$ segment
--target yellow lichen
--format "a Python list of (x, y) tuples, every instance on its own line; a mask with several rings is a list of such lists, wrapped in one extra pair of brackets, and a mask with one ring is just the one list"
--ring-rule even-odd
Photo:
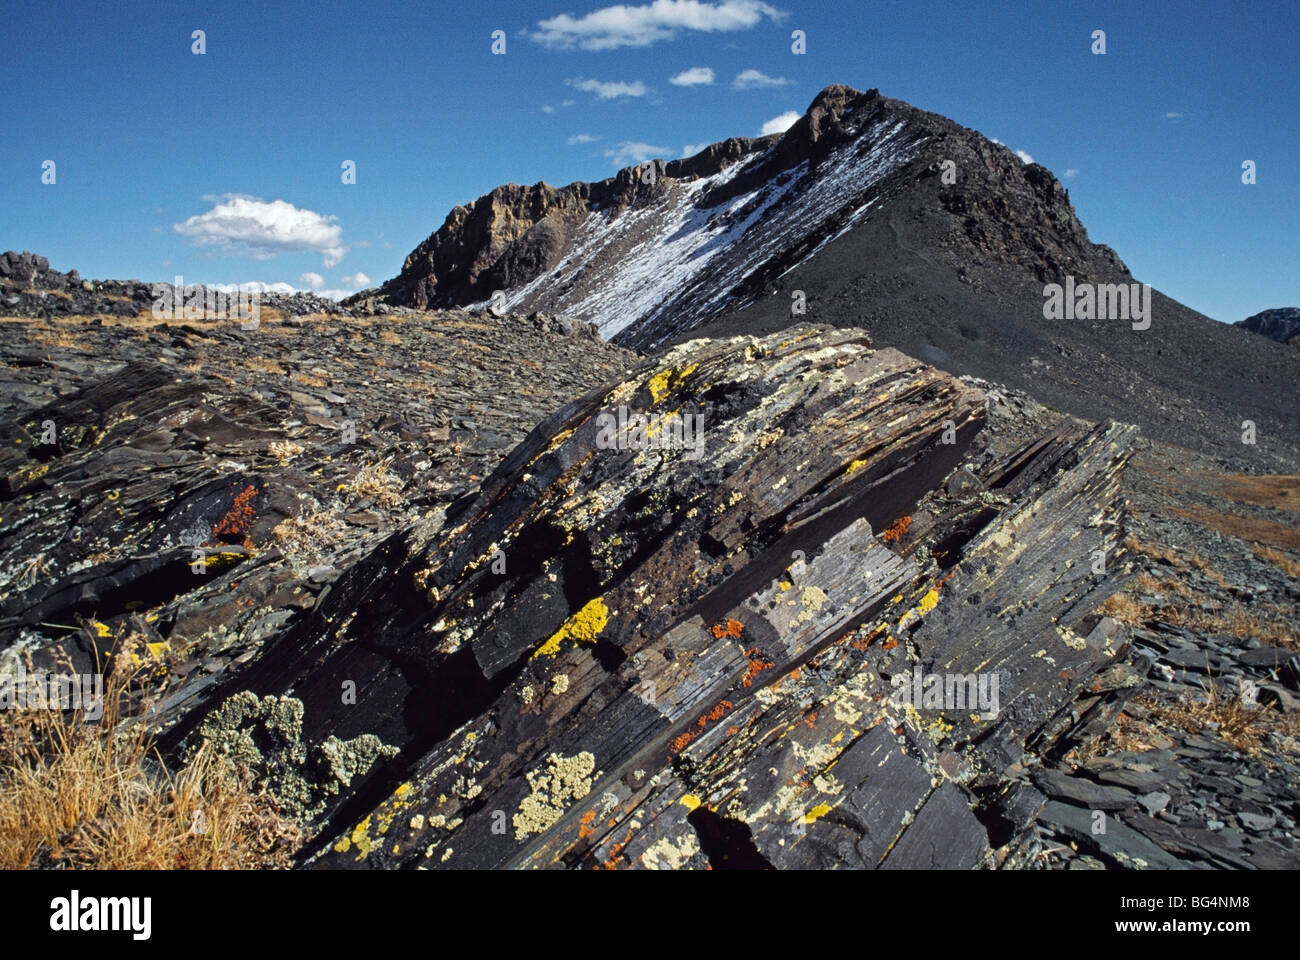
[(593, 643), (608, 622), (609, 611), (602, 598), (597, 597), (587, 603), (583, 608), (573, 615), (533, 654), (534, 658), (541, 655), (555, 656), (559, 652), (561, 643), (566, 639), (572, 639), (579, 642)]
[(691, 364), (676, 372), (670, 367), (653, 376), (647, 383), (652, 396), (653, 403), (657, 404), (667, 396), (671, 391), (682, 383), (697, 368), (697, 364)]
[(830, 812), (832, 808), (829, 804), (822, 803), (815, 806), (802, 817), (803, 824), (812, 824), (825, 815)]

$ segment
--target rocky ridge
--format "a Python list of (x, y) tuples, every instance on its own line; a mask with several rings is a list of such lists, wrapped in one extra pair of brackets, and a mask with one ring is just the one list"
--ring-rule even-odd
[(1235, 325), (1282, 343), (1293, 343), (1300, 342), (1300, 308), (1290, 307), (1265, 310), (1236, 323)]

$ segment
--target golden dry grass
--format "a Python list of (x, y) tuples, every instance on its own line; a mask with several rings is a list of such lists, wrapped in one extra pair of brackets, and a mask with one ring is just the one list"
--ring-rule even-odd
[(1300, 561), (1278, 550), (1265, 546), (1258, 546), (1251, 549), (1258, 558), (1275, 566), (1291, 579), (1300, 580)]
[(1236, 749), (1251, 756), (1260, 757), (1265, 754), (1265, 742), (1268, 734), (1275, 731), (1289, 737), (1295, 737), (1300, 731), (1300, 717), (1280, 712), (1274, 706), (1249, 708), (1241, 699), (1222, 692), (1212, 680), (1210, 691), (1204, 700), (1185, 700), (1170, 704), (1147, 698), (1143, 703), (1150, 709), (1153, 720), (1164, 722), (1196, 735), (1213, 734)]
[(1121, 592), (1110, 595), (1098, 608), (1099, 612), (1131, 625), (1140, 626), (1150, 622), (1154, 617), (1154, 610), (1140, 603), (1128, 593)]
[(259, 357), (251, 357), (244, 360), (244, 365), (249, 368), (261, 372), (276, 375), (284, 375), (285, 371), (282, 365), (277, 361), (270, 359)]
[(346, 530), (347, 525), (338, 515), (330, 511), (319, 511), (308, 516), (287, 518), (276, 525), (272, 533), (286, 555), (291, 559), (297, 559), (317, 557), (327, 550), (331, 543)]
[(1227, 474), (1218, 476), (1211, 475), (1211, 482), (1215, 492), (1228, 499), (1300, 513), (1300, 476), (1290, 475), (1265, 475)]
[(1270, 520), (1210, 509), (1205, 507), (1194, 505), (1187, 508), (1170, 508), (1167, 513), (1191, 521), (1225, 535), (1285, 549), (1300, 549), (1300, 525), (1289, 523), (1278, 523)]
[(31, 332), (31, 338), (42, 345), (87, 351), (92, 348), (80, 340), (69, 330), (46, 330), (38, 329)]
[(129, 645), (105, 679), (103, 716), (89, 724), (82, 715), (42, 709), (4, 711), (0, 719), (0, 869), (43, 867), (102, 869), (236, 869), (289, 867), (293, 854), (307, 838), (302, 828), (279, 814), (272, 798), (255, 794), (235, 778), (227, 759), (202, 750), (176, 774), (168, 773), (155, 752), (147, 726), (120, 715), (121, 705), (132, 690), (142, 693), (146, 707), (154, 700), (139, 683), (141, 672), (130, 667)]
[(1296, 626), (1274, 607), (1261, 614), (1262, 608), (1249, 608), (1237, 601), (1228, 606), (1214, 611), (1203, 611), (1174, 606), (1160, 608), (1157, 617), (1173, 625), (1214, 634), (1223, 634), (1244, 639), (1252, 638), (1278, 646), (1300, 650)]

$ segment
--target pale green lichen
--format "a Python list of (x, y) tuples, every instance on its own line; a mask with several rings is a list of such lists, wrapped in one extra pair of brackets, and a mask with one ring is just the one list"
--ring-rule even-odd
[(287, 815), (307, 822), (323, 812), (329, 799), (371, 768), (377, 759), (392, 757), (398, 752), (397, 747), (387, 746), (371, 733), (345, 741), (332, 735), (320, 744), (307, 745), (302, 740), (304, 704), (295, 698), (268, 696), (260, 698), (248, 690), (230, 697), (204, 719), (185, 757), (190, 760), (204, 744), (229, 761), (231, 775), (276, 798)]
[(589, 752), (584, 751), (571, 757), (553, 753), (547, 756), (547, 769), (530, 771), (526, 774), (531, 793), (522, 800), (518, 811), (513, 818), (516, 840), (522, 840), (531, 834), (544, 832), (561, 818), (569, 804), (588, 795), (591, 791), (593, 774), (595, 770), (595, 756)]

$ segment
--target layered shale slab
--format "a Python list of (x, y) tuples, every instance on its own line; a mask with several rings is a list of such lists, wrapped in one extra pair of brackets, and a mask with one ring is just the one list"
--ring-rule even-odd
[[(809, 327), (777, 337), (687, 344), (555, 413), (510, 454), (475, 499), (456, 507), (445, 537), (380, 582), (369, 576), (322, 604), (318, 629), (289, 636), (295, 658), (277, 665), (281, 683), (303, 697), (314, 737), (342, 730), (345, 711), (326, 700), (348, 676), (379, 677), (395, 664), (422, 684), (376, 681), (359, 690), (362, 705), (437, 718), (421, 733), (410, 731), (379, 803), (332, 822), (319, 865), (380, 867), (637, 866), (976, 866), (992, 861), (992, 842), (981, 820), (1031, 737), (1053, 742), (1066, 731), (1050, 724), (1111, 663), (1124, 644), (1117, 626), (1090, 613), (1114, 584), (1090, 569), (1090, 550), (1100, 549), (1121, 565), (1116, 478), (1128, 454), (1129, 429), (1116, 426), (1032, 443), (953, 496), (945, 485), (985, 417), (982, 393), (891, 350), (875, 350), (862, 334)], [(899, 683), (917, 665), (998, 673), (1005, 711), (985, 718), (898, 703)], [(624, 407), (628, 419), (660, 413), (704, 418), (704, 450), (603, 444), (604, 414)], [(368, 618), (365, 639), (325, 628), (360, 607)], [(1021, 630), (999, 631), (998, 616), (1016, 605), (1032, 610)], [(1046, 551), (1059, 560), (1040, 576), (1025, 576), (1025, 566)]]

